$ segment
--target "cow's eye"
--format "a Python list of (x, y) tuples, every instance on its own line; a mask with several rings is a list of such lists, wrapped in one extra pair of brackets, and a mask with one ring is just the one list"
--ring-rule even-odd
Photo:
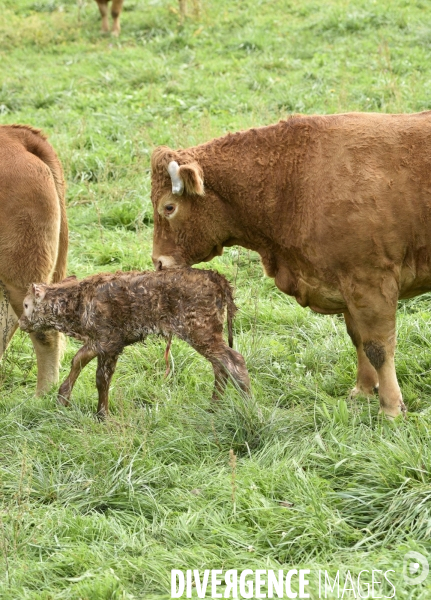
[(28, 308), (28, 304), (25, 303), (24, 306), (25, 310), (26, 309)]
[(175, 212), (176, 206), (173, 204), (168, 204), (164, 206), (164, 212), (166, 216), (170, 216), (171, 215)]

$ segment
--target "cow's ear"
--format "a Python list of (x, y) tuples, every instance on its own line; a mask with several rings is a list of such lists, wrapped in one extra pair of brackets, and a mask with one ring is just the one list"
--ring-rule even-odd
[(34, 297), (36, 302), (41, 302), (45, 296), (46, 291), (45, 286), (38, 284), (32, 284), (32, 293)]
[(204, 187), (203, 174), (202, 170), (200, 166), (196, 161), (191, 163), (185, 164), (180, 166), (178, 172), (178, 176), (182, 181), (184, 185), (184, 189), (187, 194), (191, 195), (195, 195), (204, 196)]

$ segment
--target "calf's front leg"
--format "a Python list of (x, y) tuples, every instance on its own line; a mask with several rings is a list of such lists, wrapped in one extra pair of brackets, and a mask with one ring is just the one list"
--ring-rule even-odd
[(58, 402), (67, 407), (70, 403), (70, 396), (74, 385), (83, 368), (98, 354), (92, 349), (84, 345), (80, 349), (72, 359), (71, 370), (68, 376), (59, 388), (58, 397)]
[(119, 355), (98, 354), (98, 365), (96, 373), (96, 384), (99, 396), (97, 411), (97, 417), (102, 421), (108, 414), (108, 403), (109, 387), (116, 365)]

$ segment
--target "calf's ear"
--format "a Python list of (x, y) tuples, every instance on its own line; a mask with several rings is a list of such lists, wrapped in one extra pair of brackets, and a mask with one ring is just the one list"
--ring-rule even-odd
[(41, 302), (45, 296), (46, 290), (44, 286), (42, 285), (36, 284), (32, 284), (32, 293), (34, 297), (36, 302)]

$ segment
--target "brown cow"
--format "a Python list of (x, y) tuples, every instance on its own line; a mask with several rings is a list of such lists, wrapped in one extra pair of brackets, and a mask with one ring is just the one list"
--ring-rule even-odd
[[(18, 318), (22, 312), (22, 304), (29, 285), (33, 281), (57, 282), (65, 277), (68, 241), (68, 230), (64, 194), (65, 190), (62, 167), (53, 149), (39, 130), (20, 125), (0, 126), (0, 358), (17, 327)], [(43, 393), (58, 381), (60, 350), (60, 336), (56, 331), (45, 334), (32, 334), (31, 338), (35, 349), (38, 367), (37, 394)]]
[[(225, 278), (216, 272), (192, 269), (176, 270), (157, 272), (127, 272), (107, 273), (90, 276), (79, 282), (72, 276), (53, 286), (33, 285), (28, 296), (24, 299), (24, 312), (19, 323), (22, 329), (29, 332), (47, 332), (53, 328), (85, 343), (73, 359), (71, 372), (59, 389), (59, 402), (68, 406), (73, 386), (82, 369), (96, 356), (98, 360), (96, 383), (99, 395), (98, 415), (102, 417), (108, 413), (108, 395), (110, 383), (118, 358), (125, 346), (144, 340), (148, 334), (158, 334), (170, 338), (173, 334), (184, 340), (211, 362), (215, 376), (214, 400), (223, 392), (229, 374), (245, 392), (249, 392), (249, 377), (242, 355), (232, 349), (232, 319), (236, 310), (230, 285)], [(223, 324), (226, 311), (228, 320), (229, 346), (223, 341)]]
[(409, 298), (431, 290), (431, 116), (430, 112), (408, 115), (363, 114), (357, 113), (323, 116), (294, 117), (271, 126), (230, 134), (193, 148), (175, 151), (165, 147), (156, 148), (152, 158), (152, 199), (154, 211), (153, 261), (157, 269), (187, 265), (209, 260), (222, 253), (223, 247), (237, 244), (260, 253), (265, 271), (282, 291), (295, 297), (300, 304), (322, 314), (343, 314), (358, 357), (357, 383), (352, 393), (371, 395), (378, 387), (381, 411), (393, 418), (405, 409), (394, 366), (397, 302), (399, 298)]
[[(113, 19), (112, 35), (119, 36), (121, 30), (120, 23), (120, 16), (122, 9), (124, 0), (112, 0), (111, 15)], [(102, 32), (109, 32), (108, 9), (108, 0), (96, 0), (102, 19)]]

